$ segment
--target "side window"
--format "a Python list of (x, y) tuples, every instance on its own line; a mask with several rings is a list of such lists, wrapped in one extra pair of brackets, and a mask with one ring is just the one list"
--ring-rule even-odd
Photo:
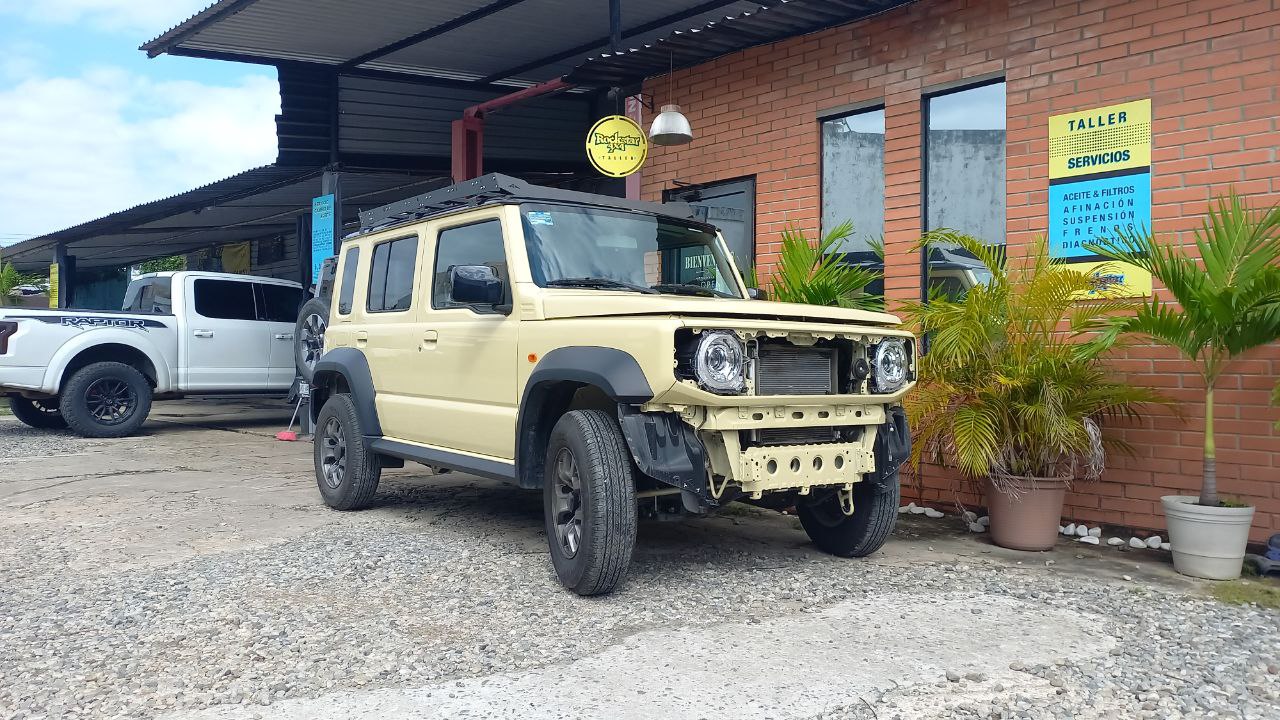
[(133, 312), (156, 314), (172, 314), (171, 277), (156, 277), (134, 283), (128, 288), (122, 310)]
[(253, 283), (249, 282), (206, 279), (196, 279), (194, 285), (194, 309), (197, 314), (210, 319), (222, 319), (255, 321), (257, 317), (253, 287)]
[(256, 285), (259, 292), (260, 320), (281, 323), (295, 323), (303, 300), (301, 288), (279, 285), (261, 283)]
[(347, 251), (343, 264), (343, 272), (341, 286), (339, 294), (338, 311), (339, 315), (349, 315), (352, 310), (356, 278), (358, 274), (360, 251), (358, 247), (352, 247)]
[(432, 308), (439, 309), (467, 306), (451, 301), (450, 269), (456, 266), (471, 265), (484, 265), (493, 268), (499, 277), (506, 281), (507, 269), (501, 222), (495, 219), (444, 230), (438, 235), (432, 292)]
[(412, 236), (378, 244), (373, 249), (367, 307), (370, 312), (400, 311), (409, 310), (412, 304), (413, 284), (416, 266), (417, 246), (417, 236)]

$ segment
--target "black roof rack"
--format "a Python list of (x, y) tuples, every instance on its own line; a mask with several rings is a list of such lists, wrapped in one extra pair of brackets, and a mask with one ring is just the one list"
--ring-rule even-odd
[(663, 203), (630, 200), (609, 196), (536, 185), (515, 177), (493, 173), (359, 213), (360, 229), (356, 234), (362, 234), (459, 210), (493, 204), (504, 204), (529, 200), (567, 203), (642, 212), (689, 220), (698, 220), (690, 205), (681, 202)]

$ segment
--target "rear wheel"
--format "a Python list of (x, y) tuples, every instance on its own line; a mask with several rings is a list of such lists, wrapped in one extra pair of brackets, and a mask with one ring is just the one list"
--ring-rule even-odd
[(39, 429), (62, 429), (67, 427), (67, 422), (60, 413), (57, 398), (45, 400), (24, 398), (20, 396), (10, 396), (9, 405), (13, 414), (18, 420), (31, 427)]
[(317, 417), (314, 441), (314, 465), (319, 490), (326, 504), (335, 509), (344, 511), (364, 509), (371, 504), (380, 481), (381, 465), (376, 455), (368, 450), (364, 443), (364, 434), (354, 402), (349, 394), (332, 395), (326, 402)]
[(798, 503), (797, 510), (803, 527), (816, 546), (825, 552), (842, 557), (865, 557), (881, 548), (891, 533), (897, 518), (900, 495), (899, 479), (896, 472), (880, 486), (870, 481), (855, 483), (853, 491), (853, 515), (844, 514), (837, 492), (833, 492), (807, 503)]
[(562, 584), (580, 595), (596, 595), (611, 592), (622, 582), (630, 562), (635, 541), (637, 509), (633, 476), (624, 438), (616, 421), (610, 414), (597, 410), (580, 410), (567, 413), (553, 427), (548, 447), (544, 479), (544, 503), (546, 530), (553, 565)]
[(115, 362), (98, 362), (79, 369), (65, 383), (60, 395), (59, 408), (69, 427), (79, 435), (96, 438), (117, 438), (134, 434), (147, 418), (151, 406), (153, 391), (146, 377), (133, 366)]
[(314, 379), (315, 366), (324, 350), (324, 339), (327, 328), (330, 307), (328, 302), (320, 298), (312, 298), (302, 306), (295, 328), (295, 364), (299, 376), (309, 383)]

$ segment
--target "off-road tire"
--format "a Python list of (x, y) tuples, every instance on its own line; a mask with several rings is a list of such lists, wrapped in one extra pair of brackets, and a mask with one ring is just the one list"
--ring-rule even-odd
[(98, 362), (86, 366), (74, 372), (61, 388), (59, 409), (69, 428), (81, 436), (93, 438), (117, 438), (133, 435), (144, 423), (151, 409), (153, 390), (147, 378), (137, 369), (129, 365), (116, 362)]
[[(361, 510), (370, 506), (380, 483), (381, 465), (378, 457), (365, 446), (363, 429), (354, 402), (349, 394), (341, 393), (332, 396), (326, 401), (316, 420), (313, 456), (318, 487), (324, 501), (331, 508), (342, 511)], [(339, 465), (340, 476), (326, 473), (326, 465)]]
[[(294, 338), (294, 353), (296, 372), (308, 384), (314, 379), (315, 363), (323, 349), (323, 338), (329, 320), (330, 305), (327, 300), (317, 297), (309, 300), (302, 305), (295, 325)], [(315, 334), (319, 330), (318, 342)]]
[[(634, 480), (626, 444), (616, 420), (608, 413), (598, 410), (576, 410), (564, 414), (553, 428), (548, 445), (544, 486), (545, 525), (552, 562), (558, 577), (564, 586), (580, 595), (588, 596), (609, 593), (621, 584), (629, 566), (636, 538), (637, 510)], [(567, 485), (559, 469), (561, 460), (566, 450), (575, 463), (578, 478), (577, 509), (571, 513), (578, 528), (577, 550), (570, 554), (557, 527), (564, 512)]]
[(40, 429), (64, 429), (68, 424), (58, 408), (58, 400), (37, 400), (29, 399), (19, 396), (10, 396), (9, 405), (13, 415), (21, 422), (33, 428)]
[(898, 515), (900, 492), (897, 472), (887, 479), (882, 487), (869, 480), (854, 484), (854, 514), (846, 517), (840, 508), (837, 495), (833, 493), (810, 503), (800, 502), (797, 507), (799, 518), (807, 534), (817, 547), (825, 552), (842, 557), (865, 557), (880, 549), (891, 534)]

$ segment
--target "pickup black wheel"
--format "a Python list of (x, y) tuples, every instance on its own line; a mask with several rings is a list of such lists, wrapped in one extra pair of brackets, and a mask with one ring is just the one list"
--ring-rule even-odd
[(546, 531), (553, 565), (562, 584), (580, 595), (596, 595), (611, 592), (620, 584), (630, 563), (636, 536), (637, 501), (629, 456), (617, 421), (610, 414), (597, 410), (579, 410), (566, 413), (555, 425), (550, 436), (544, 478), (544, 503)]
[(42, 429), (61, 429), (67, 427), (67, 423), (60, 412), (57, 399), (46, 400), (29, 399), (14, 395), (9, 397), (9, 406), (14, 416), (20, 421), (33, 428)]
[(825, 552), (842, 557), (864, 557), (880, 549), (891, 533), (897, 518), (900, 497), (899, 476), (895, 473), (880, 487), (870, 480), (856, 483), (853, 490), (854, 514), (844, 515), (837, 493), (833, 492), (807, 503), (801, 502), (797, 507), (799, 518), (807, 534), (817, 547)]
[(148, 417), (154, 392), (146, 377), (133, 366), (115, 362), (100, 362), (88, 365), (74, 372), (64, 385), (60, 395), (59, 410), (71, 429), (81, 436), (96, 438), (118, 438), (134, 434)]
[(335, 394), (328, 399), (318, 415), (314, 443), (314, 464), (318, 486), (325, 503), (332, 508), (343, 511), (364, 509), (370, 505), (380, 482), (381, 466), (378, 458), (365, 447), (363, 430), (354, 403), (349, 394)]
[(305, 381), (309, 383), (314, 379), (315, 366), (324, 350), (324, 337), (327, 329), (330, 307), (328, 301), (320, 298), (312, 298), (302, 305), (295, 328), (295, 363), (298, 374)]

